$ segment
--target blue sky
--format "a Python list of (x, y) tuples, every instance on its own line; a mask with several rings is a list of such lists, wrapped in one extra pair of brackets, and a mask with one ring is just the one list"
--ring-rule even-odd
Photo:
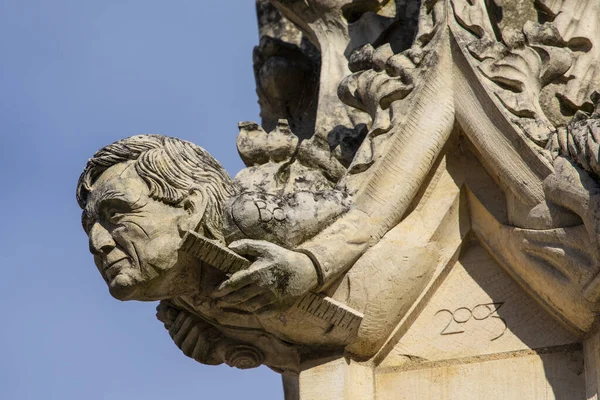
[(160, 133), (190, 140), (208, 149), (233, 175), (243, 167), (235, 148), (238, 120), (259, 120), (252, 69), (252, 48), (258, 41), (253, 1), (139, 0), (0, 0), (0, 155), (1, 206), (0, 263), (3, 273), (0, 283), (0, 299), (4, 307), (0, 330), (0, 400), (200, 399), (279, 399), (283, 397), (279, 376), (264, 367), (249, 371), (203, 366), (180, 354), (155, 316), (155, 303), (119, 302), (110, 297), (87, 249), (87, 239), (80, 226), (80, 213), (74, 195), (76, 181), (87, 159), (99, 148), (118, 139), (138, 133)]

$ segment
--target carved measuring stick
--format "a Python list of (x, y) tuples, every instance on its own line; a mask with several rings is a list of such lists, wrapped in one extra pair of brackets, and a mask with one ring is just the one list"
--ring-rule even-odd
[[(195, 232), (189, 231), (182, 240), (181, 250), (229, 275), (233, 274), (250, 266), (252, 262), (229, 249), (218, 242), (207, 238)], [(341, 328), (349, 332), (356, 332), (364, 315), (331, 298), (322, 294), (309, 292), (298, 302), (293, 307), (297, 308), (302, 311), (314, 317)]]

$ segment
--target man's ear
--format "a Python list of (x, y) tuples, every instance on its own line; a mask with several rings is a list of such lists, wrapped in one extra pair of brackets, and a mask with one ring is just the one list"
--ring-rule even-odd
[(178, 225), (180, 232), (184, 233), (190, 231), (196, 231), (201, 222), (207, 207), (207, 197), (201, 188), (191, 188), (187, 197), (182, 203), (183, 208), (187, 214), (181, 218)]

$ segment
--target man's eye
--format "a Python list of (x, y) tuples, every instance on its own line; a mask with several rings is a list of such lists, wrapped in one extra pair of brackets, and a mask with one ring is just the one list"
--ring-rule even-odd
[(83, 211), (81, 220), (82, 226), (85, 232), (89, 235), (89, 231), (90, 232), (93, 225), (93, 224), (91, 219), (85, 211), (84, 213)]
[(107, 211), (106, 215), (109, 222), (113, 223), (117, 223), (124, 215), (124, 214), (115, 209), (111, 209)]
[(92, 227), (92, 223), (88, 222), (83, 222), (82, 224), (83, 230), (84, 228), (85, 233), (89, 235), (90, 232)]

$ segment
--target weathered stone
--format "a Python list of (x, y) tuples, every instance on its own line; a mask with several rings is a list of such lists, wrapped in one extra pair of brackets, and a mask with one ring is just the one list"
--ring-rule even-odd
[(523, 0), (390, 0), (258, 0), (260, 40), (254, 60), (263, 124), (241, 122), (237, 148), (246, 166), (232, 181), (215, 159), (193, 143), (157, 135), (133, 136), (103, 148), (89, 161), (78, 183), (77, 196), (96, 265), (114, 297), (123, 300), (160, 300), (157, 315), (179, 350), (204, 364), (225, 364), (242, 369), (265, 365), (284, 375), (286, 399), (598, 399), (599, 393), (600, 212), (600, 115), (596, 61), (600, 10), (595, 1)]

